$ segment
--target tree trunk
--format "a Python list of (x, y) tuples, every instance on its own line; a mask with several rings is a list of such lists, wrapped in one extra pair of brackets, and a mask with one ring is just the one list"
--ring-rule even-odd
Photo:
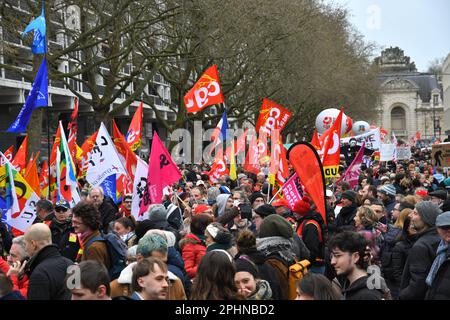
[(43, 109), (46, 107), (42, 107), (34, 110), (31, 116), (30, 122), (29, 122), (27, 130), (28, 136), (28, 148), (27, 152), (28, 158), (30, 157), (32, 152), (36, 154), (41, 148), (42, 123), (43, 113)]

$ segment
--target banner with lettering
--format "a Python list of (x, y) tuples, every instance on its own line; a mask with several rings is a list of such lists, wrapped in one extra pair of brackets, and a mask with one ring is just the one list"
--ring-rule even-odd
[(282, 190), (284, 198), (288, 201), (290, 209), (293, 210), (296, 203), (303, 198), (303, 187), (297, 174), (296, 172), (295, 174), (290, 177), (284, 184), (282, 187)]
[(351, 141), (354, 140), (356, 141), (357, 145), (361, 146), (364, 142), (365, 148), (373, 150), (379, 150), (380, 148), (381, 141), (380, 134), (380, 128), (376, 128), (364, 134), (352, 137), (349, 137), (340, 139), (342, 145), (343, 144), (350, 144)]

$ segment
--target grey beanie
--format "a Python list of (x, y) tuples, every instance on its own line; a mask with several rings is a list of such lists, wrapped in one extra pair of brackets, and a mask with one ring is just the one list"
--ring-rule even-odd
[(429, 201), (423, 201), (416, 204), (415, 208), (418, 213), (421, 217), (424, 223), (430, 227), (435, 227), (436, 221), (437, 216), (442, 213), (442, 210), (435, 204)]
[(154, 204), (153, 206), (152, 204), (148, 210), (148, 211), (149, 220), (155, 222), (167, 221), (166, 220), (167, 209), (161, 204)]

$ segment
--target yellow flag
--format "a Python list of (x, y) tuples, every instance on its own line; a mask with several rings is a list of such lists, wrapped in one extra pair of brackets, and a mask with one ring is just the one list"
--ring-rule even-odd
[(233, 180), (233, 181), (237, 179), (236, 166), (235, 158), (234, 143), (232, 143), (231, 146), (230, 163), (230, 173), (229, 175), (231, 180)]

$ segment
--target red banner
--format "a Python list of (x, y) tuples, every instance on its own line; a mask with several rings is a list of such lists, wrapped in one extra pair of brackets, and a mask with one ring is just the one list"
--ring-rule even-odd
[(207, 69), (193, 87), (184, 97), (184, 102), (188, 113), (197, 112), (201, 111), (204, 108), (211, 105), (222, 103), (224, 102), (224, 97), (220, 85), (219, 76), (216, 64)]
[(126, 141), (132, 151), (136, 151), (137, 149), (141, 147), (142, 128), (143, 108), (143, 102), (141, 102), (138, 108), (133, 117), (126, 135)]
[(268, 99), (264, 97), (260, 112), (258, 120), (256, 124), (256, 131), (258, 134), (261, 130), (265, 134), (270, 136), (272, 130), (277, 129), (281, 132), (292, 115), (292, 113), (283, 107)]
[(304, 187), (305, 192), (309, 195), (310, 199), (314, 202), (317, 208), (316, 210), (320, 213), (326, 225), (325, 184), (325, 182), (323, 170), (319, 156), (313, 146), (306, 142), (299, 142), (290, 147), (288, 154), (288, 159), (295, 170), (300, 180)]
[(295, 173), (292, 177), (288, 179), (282, 187), (282, 190), (284, 198), (288, 201), (290, 209), (293, 210), (296, 203), (302, 199), (303, 197), (303, 188), (299, 178), (297, 174)]
[(343, 109), (342, 108), (339, 114), (331, 128), (330, 128), (320, 137), (320, 141), (322, 148), (319, 153), (321, 155), (321, 159), (326, 179), (327, 178), (334, 177), (338, 175), (339, 170), (340, 158), (340, 145), (341, 125), (343, 113)]

